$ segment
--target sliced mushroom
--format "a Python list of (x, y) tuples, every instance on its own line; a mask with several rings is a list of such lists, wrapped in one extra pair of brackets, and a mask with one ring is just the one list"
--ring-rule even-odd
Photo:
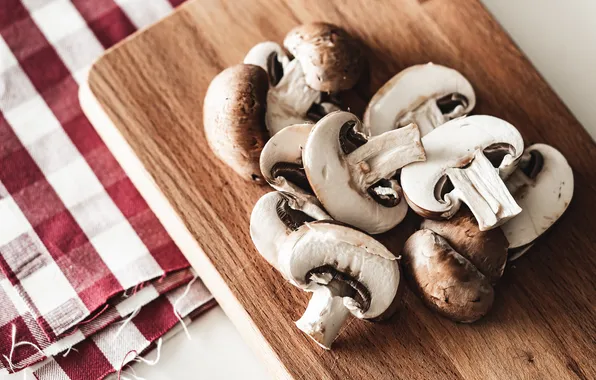
[(425, 155), (418, 128), (414, 125), (391, 131), (369, 139), (357, 131), (361, 123), (356, 116), (348, 112), (338, 111), (325, 116), (312, 129), (303, 152), (303, 164), (310, 184), (315, 194), (325, 208), (334, 219), (354, 226), (372, 234), (380, 233), (388, 230), (402, 221), (407, 211), (407, 206), (402, 196), (401, 189), (394, 176), (399, 169), (412, 162), (425, 160)]
[(244, 64), (251, 64), (259, 66), (267, 72), (271, 86), (277, 85), (283, 76), (284, 72), (290, 61), (290, 59), (279, 44), (271, 41), (266, 41), (255, 45), (247, 54), (244, 59)]
[(250, 222), (250, 234), (252, 240), (260, 254), (274, 267), (278, 270), (278, 254), (281, 247), (287, 239), (289, 235), (298, 230), (304, 223), (319, 220), (332, 219), (326, 213), (313, 202), (311, 202), (311, 198), (299, 195), (276, 191), (268, 193), (261, 197), (257, 202), (252, 212)]
[(259, 182), (262, 180), (259, 165), (260, 154), (268, 138), (268, 134), (265, 125), (265, 115), (268, 80), (266, 72), (259, 67), (252, 65), (240, 64), (229, 68), (223, 71), (212, 80), (205, 96), (203, 108), (203, 120), (206, 137), (209, 145), (217, 157), (229, 166), (243, 178)]
[(489, 116), (471, 116), (450, 121), (423, 137), (422, 142), (426, 151), (427, 161), (410, 164), (401, 170), (401, 184), (408, 203), (419, 215), (430, 219), (449, 218), (457, 212), (462, 201), (467, 204), (478, 222), (481, 231), (492, 229), (519, 214), (521, 210), (508, 190), (501, 177), (506, 178), (514, 169), (523, 152), (523, 140), (517, 129), (503, 120)]
[(443, 237), (428, 229), (422, 229), (413, 234), (406, 242), (402, 254), (405, 275), (414, 291), (423, 301), (427, 307), (454, 321), (468, 323), (474, 322), (484, 316), (491, 309), (494, 299), (494, 291), (488, 278), (481, 273), (471, 262), (451, 247)]
[(502, 230), (497, 228), (486, 231), (480, 231), (476, 220), (467, 208), (462, 207), (455, 216), (448, 220), (431, 220), (427, 219), (422, 222), (421, 228), (431, 230), (445, 239), (454, 250), (463, 256), (468, 260), (485, 276), (486, 276), (493, 285), (500, 279), (504, 271), (507, 260), (507, 251), (509, 244)]
[(260, 160), (260, 169), (266, 181), (274, 188), (281, 191), (285, 191), (293, 193), (302, 193), (313, 194), (302, 164), (302, 152), (305, 145), (313, 124), (296, 124), (288, 127), (279, 132), (269, 140), (263, 149)]
[(403, 127), (415, 122), (419, 127), (423, 137), (438, 126), (450, 120), (466, 115), (474, 108), (476, 101), (474, 90), (468, 80), (459, 72), (451, 68), (431, 63), (409, 67), (392, 78), (378, 90), (369, 103), (363, 117), (365, 132), (369, 135), (377, 135), (392, 129)]
[(521, 213), (501, 227), (510, 244), (509, 260), (515, 260), (525, 253), (533, 244), (536, 239), (547, 231), (564, 213), (571, 201), (574, 189), (574, 179), (573, 172), (564, 156), (557, 150), (549, 145), (541, 144), (535, 144), (526, 149), (518, 168), (509, 179), (507, 184), (515, 199), (523, 209)]
[(306, 291), (314, 293), (304, 314), (296, 323), (297, 327), (308, 335), (324, 348), (329, 349), (350, 313), (359, 319), (376, 320), (387, 318), (395, 312), (399, 302), (398, 291), (401, 278), (400, 268), (396, 259), (384, 246), (368, 235), (343, 225), (322, 222), (306, 223), (287, 240), (280, 252), (279, 268), (290, 283)]
[(337, 92), (352, 88), (358, 80), (364, 68), (364, 58), (359, 43), (344, 30), (337, 26), (327, 23), (316, 22), (308, 24), (301, 25), (291, 30), (284, 39), (284, 47), (300, 62), (305, 75), (307, 85), (318, 91), (327, 92)]

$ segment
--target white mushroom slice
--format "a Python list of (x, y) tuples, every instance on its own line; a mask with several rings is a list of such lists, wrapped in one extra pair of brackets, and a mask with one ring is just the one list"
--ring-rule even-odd
[(541, 144), (536, 144), (527, 148), (520, 163), (519, 167), (508, 180), (507, 184), (515, 199), (524, 211), (501, 227), (510, 244), (509, 251), (509, 261), (515, 260), (524, 254), (533, 244), (535, 240), (549, 229), (564, 213), (571, 201), (574, 189), (574, 179), (573, 172), (564, 156), (557, 150), (549, 145)]
[(304, 314), (296, 323), (298, 327), (324, 348), (329, 349), (340, 329), (350, 313), (359, 319), (381, 319), (390, 316), (396, 309), (398, 298), (398, 290), (401, 278), (400, 268), (396, 259), (385, 247), (370, 236), (346, 226), (322, 222), (306, 224), (286, 241), (280, 252), (279, 261), (279, 269), (293, 285), (314, 293)]
[(332, 219), (327, 214), (312, 201), (312, 197), (303, 196), (281, 192), (270, 192), (261, 197), (257, 202), (252, 212), (250, 222), (250, 234), (252, 240), (260, 254), (274, 267), (278, 270), (278, 252), (290, 234), (305, 223), (320, 220), (327, 220)]
[(416, 65), (403, 70), (392, 78), (378, 90), (369, 103), (364, 115), (363, 121), (366, 134), (373, 136), (414, 123), (419, 125), (422, 137), (438, 126), (450, 120), (466, 115), (474, 108), (476, 100), (474, 91), (468, 80), (459, 72), (451, 68), (431, 63), (421, 65)]
[(407, 206), (401, 194), (401, 189), (394, 177), (397, 171), (408, 164), (425, 159), (425, 153), (420, 141), (419, 129), (414, 125), (391, 131), (368, 140), (356, 130), (362, 125), (356, 116), (348, 112), (338, 111), (325, 116), (313, 127), (303, 152), (303, 164), (310, 184), (315, 194), (325, 208), (334, 219), (354, 226), (372, 234), (380, 233), (388, 230), (402, 221), (407, 211)]
[(305, 173), (302, 162), (302, 151), (305, 145), (313, 124), (297, 124), (285, 128), (270, 139), (268, 141), (262, 151), (260, 159), (260, 169), (265, 180), (274, 188), (281, 191), (285, 191), (293, 193), (305, 193), (312, 194), (312, 190)]
[[(507, 189), (501, 177), (510, 174), (523, 152), (523, 140), (516, 128), (501, 119), (489, 116), (473, 116), (449, 121), (422, 138), (427, 157), (427, 161), (410, 164), (401, 171), (401, 184), (408, 203), (419, 214), (428, 218), (449, 218), (457, 212), (462, 201), (467, 204), (477, 220), (481, 232), (498, 226), (520, 213), (521, 209)], [(449, 181), (454, 189), (448, 188)]]
[(271, 41), (266, 41), (255, 45), (247, 54), (244, 59), (244, 64), (251, 64), (259, 66), (268, 73), (271, 85), (274, 86), (278, 83), (283, 76), (285, 69), (290, 62), (289, 58), (280, 45)]

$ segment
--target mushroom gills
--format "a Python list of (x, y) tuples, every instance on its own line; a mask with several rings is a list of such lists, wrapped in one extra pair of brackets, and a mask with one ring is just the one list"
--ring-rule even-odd
[[(442, 97), (436, 100), (437, 107), (438, 107), (442, 114), (448, 117), (456, 117), (462, 114), (464, 110), (468, 107), (469, 102), (467, 98), (461, 94), (457, 93), (453, 93)], [(455, 114), (457, 116), (451, 116)]]
[(271, 170), (271, 177), (275, 178), (278, 177), (283, 177), (290, 182), (296, 185), (306, 192), (312, 194), (313, 192), (311, 187), (305, 174), (303, 166), (300, 164), (284, 162), (279, 162), (274, 165)]
[(278, 58), (278, 54), (275, 52), (271, 52), (267, 58), (267, 70), (269, 78), (270, 84), (273, 86), (277, 85), (280, 81), (284, 74), (284, 69), (282, 64)]
[(339, 271), (331, 265), (326, 265), (316, 268), (315, 268), (308, 272), (305, 278), (306, 282), (313, 281), (318, 284), (325, 285), (331, 284), (338, 290), (340, 295), (352, 299), (358, 306), (358, 310), (366, 311), (370, 306), (371, 295), (367, 288), (351, 276), (349, 274)]
[(358, 148), (362, 146), (367, 143), (367, 139), (364, 134), (356, 130), (356, 121), (351, 120), (344, 123), (341, 127), (339, 137), (340, 145), (344, 154), (350, 154)]
[(292, 208), (290, 204), (290, 199), (294, 199), (292, 194), (285, 193), (279, 200), (276, 206), (276, 211), (279, 218), (290, 230), (295, 231), (301, 226), (306, 223), (315, 221), (316, 219), (307, 214), (303, 211)]
[(402, 199), (402, 192), (400, 188), (396, 179), (392, 178), (393, 179), (382, 179), (370, 186), (367, 190), (368, 194), (378, 203), (385, 207), (392, 208), (390, 207), (395, 207), (399, 204)]

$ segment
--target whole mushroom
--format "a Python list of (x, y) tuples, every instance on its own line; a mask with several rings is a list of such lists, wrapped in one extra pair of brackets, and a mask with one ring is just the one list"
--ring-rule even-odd
[(261, 183), (262, 178), (259, 167), (259, 160), (260, 154), (269, 136), (265, 127), (265, 116), (268, 81), (267, 73), (261, 67), (253, 65), (239, 64), (223, 71), (214, 78), (209, 86), (204, 100), (203, 111), (203, 122), (207, 141), (214, 154), (243, 178)]
[(502, 180), (514, 171), (523, 151), (523, 140), (516, 128), (503, 120), (490, 116), (470, 116), (449, 121), (422, 138), (427, 157), (427, 161), (412, 163), (401, 170), (401, 185), (409, 205), (421, 216), (432, 219), (449, 218), (458, 211), (462, 202), (466, 203), (478, 222), (481, 231), (497, 227), (520, 213), (521, 209), (517, 204)]
[(445, 239), (454, 250), (463, 256), (473, 264), (477, 269), (481, 273), (488, 278), (493, 285), (500, 279), (503, 274), (507, 260), (508, 250), (509, 243), (501, 229), (497, 228), (486, 231), (481, 231), (476, 220), (470, 211), (463, 206), (456, 215), (448, 220), (433, 220), (427, 219), (422, 222), (421, 228), (431, 230)]
[(400, 72), (383, 85), (371, 99), (365, 112), (363, 119), (366, 135), (377, 135), (392, 129), (399, 128), (414, 123), (418, 125), (423, 137), (438, 126), (448, 121), (468, 114), (475, 107), (476, 99), (473, 88), (467, 79), (459, 72), (451, 68), (431, 63), (410, 67)]
[(322, 22), (314, 22), (296, 27), (287, 34), (284, 40), (284, 46), (300, 63), (305, 76), (306, 83), (313, 89), (323, 92), (336, 92), (350, 89), (356, 84), (364, 68), (364, 59), (361, 47), (357, 41), (344, 30), (338, 26)]
[(350, 313), (357, 318), (376, 321), (390, 317), (397, 309), (400, 300), (399, 293), (401, 277), (400, 268), (396, 258), (381, 244), (371, 237), (359, 231), (343, 225), (322, 221), (305, 224), (286, 241), (280, 252), (279, 259), (279, 270), (292, 284), (313, 294), (303, 315), (296, 323), (297, 327), (325, 349), (329, 349)]
[(574, 179), (573, 172), (564, 156), (557, 150), (549, 145), (541, 144), (534, 144), (526, 149), (523, 155), (518, 168), (507, 181), (507, 185), (515, 199), (522, 208), (522, 212), (501, 227), (510, 244), (509, 260), (514, 260), (522, 256), (534, 243), (536, 239), (547, 231), (562, 215), (570, 204), (574, 190)]
[(369, 233), (374, 234), (387, 231), (402, 221), (407, 211), (407, 206), (395, 176), (398, 170), (411, 163), (425, 160), (425, 152), (420, 140), (419, 128), (413, 125), (388, 132), (368, 139), (356, 130), (360, 129), (361, 123), (356, 116), (348, 112), (338, 111), (326, 116), (317, 122), (310, 133), (303, 152), (303, 164), (310, 186), (323, 206), (334, 219), (352, 225)]
[(408, 279), (413, 291), (419, 296), (427, 307), (456, 322), (471, 323), (483, 317), (491, 309), (494, 299), (494, 290), (488, 277), (484, 275), (467, 259), (450, 245), (445, 238), (428, 229), (421, 229), (415, 233), (406, 241), (402, 255), (405, 275)]

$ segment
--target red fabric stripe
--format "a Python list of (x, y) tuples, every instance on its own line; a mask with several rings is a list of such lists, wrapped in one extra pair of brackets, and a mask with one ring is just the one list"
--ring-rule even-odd
[(20, 0), (0, 0), (0, 30), (7, 26), (21, 19), (28, 17), (28, 13), (25, 8), (20, 6)]
[[(33, 227), (40, 239), (66, 276), (75, 290), (80, 291), (81, 287), (71, 281), (79, 277), (73, 277), (71, 273), (73, 269), (81, 270), (70, 265), (74, 262), (81, 262), (80, 251), (74, 248), (84, 245), (88, 248), (88, 254), (85, 261), (92, 269), (95, 274), (99, 273), (111, 276), (110, 272), (97, 253), (90, 245), (86, 236), (47, 181), (39, 168), (23, 146), (20, 146), (18, 150), (10, 155), (3, 158), (0, 167), (0, 180), (4, 185), (29, 222), (39, 221), (39, 225), (34, 223)], [(0, 135), (9, 137), (12, 144), (20, 143), (2, 115), (0, 113)], [(29, 189), (34, 189), (36, 202), (44, 206), (40, 209), (31, 207), (31, 203), (21, 194), (27, 194)], [(123, 291), (119, 283), (115, 281), (110, 283), (111, 287), (103, 290), (111, 295)], [(92, 299), (90, 303), (84, 303), (91, 312), (104, 303), (104, 299)], [(16, 280), (12, 270), (0, 260), (0, 267), (7, 277)], [(43, 215), (54, 215), (48, 219), (40, 220), (39, 213)], [(29, 183), (34, 180), (34, 184)]]
[(96, 0), (92, 1), (84, 0), (72, 0), (74, 5), (85, 20), (90, 28), (104, 48), (108, 48), (117, 42), (125, 38), (136, 30), (135, 26), (128, 17), (113, 0)]
[(187, 0), (169, 0), (170, 4), (174, 7), (176, 7), (185, 2)]
[(113, 367), (109, 361), (91, 339), (87, 339), (76, 346), (77, 352), (66, 357), (62, 355), (58, 355), (54, 357), (57, 363), (68, 376), (70, 380), (79, 380), (100, 379), (109, 373), (114, 371)]
[[(160, 337), (177, 323), (178, 319), (174, 313), (173, 306), (166, 297), (160, 297), (143, 308), (141, 313), (140, 313), (132, 320), (135, 326), (148, 341), (154, 341)], [(159, 316), (159, 318), (155, 318), (155, 316)]]

